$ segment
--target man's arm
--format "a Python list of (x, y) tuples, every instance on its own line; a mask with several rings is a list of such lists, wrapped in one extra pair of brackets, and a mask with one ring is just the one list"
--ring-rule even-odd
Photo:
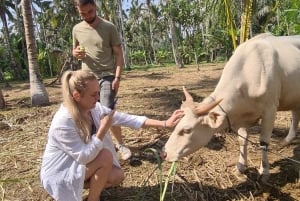
[(123, 53), (121, 46), (122, 45), (115, 45), (117, 46), (113, 46), (113, 50), (115, 57), (116, 61), (115, 78), (114, 82), (112, 83), (112, 87), (116, 94), (117, 94), (120, 82), (122, 69), (124, 64)]
[(116, 66), (115, 77), (120, 77), (121, 75), (122, 69), (124, 64), (123, 53), (121, 46), (122, 45), (116, 45), (118, 46), (113, 46), (113, 51), (115, 56), (116, 62)]
[(78, 59), (83, 59), (85, 56), (85, 51), (82, 49), (81, 48), (79, 42), (76, 38), (75, 34), (75, 30), (73, 27), (72, 34), (73, 45), (72, 54), (73, 56)]

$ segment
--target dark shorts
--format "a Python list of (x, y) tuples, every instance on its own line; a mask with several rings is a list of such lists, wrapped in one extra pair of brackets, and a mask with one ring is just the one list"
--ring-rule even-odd
[(103, 77), (99, 80), (100, 92), (100, 103), (105, 106), (108, 107), (113, 104), (115, 96), (116, 95), (114, 90), (112, 90), (112, 83), (115, 77), (113, 75), (111, 76), (107, 76)]

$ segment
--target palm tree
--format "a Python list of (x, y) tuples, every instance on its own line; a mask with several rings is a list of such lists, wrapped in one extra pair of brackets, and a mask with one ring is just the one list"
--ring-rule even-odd
[(169, 23), (169, 29), (171, 34), (171, 38), (172, 44), (173, 54), (175, 61), (177, 67), (182, 68), (183, 66), (182, 58), (179, 52), (178, 46), (179, 47), (178, 43), (178, 39), (177, 38), (175, 24), (171, 16), (168, 21)]
[(150, 44), (153, 54), (154, 61), (155, 65), (157, 62), (156, 53), (154, 45), (154, 41), (153, 37), (154, 33), (153, 34), (152, 17), (152, 12), (151, 12), (153, 8), (153, 6), (151, 2), (151, 0), (146, 0), (147, 10), (149, 25), (149, 30)]
[(49, 104), (49, 99), (48, 95), (41, 78), (39, 71), (37, 57), (37, 50), (35, 40), (34, 31), (34, 27), (33, 23), (31, 5), (30, 0), (22, 0), (22, 6), (25, 35), (26, 41), (28, 60), (30, 83), (31, 104), (34, 106), (38, 106), (45, 105)]
[[(141, 50), (144, 50), (143, 44), (142, 40), (143, 42), (144, 35), (141, 30), (142, 29), (141, 22), (142, 22), (141, 15), (141, 4), (139, 4), (138, 0), (133, 0), (132, 2), (131, 0), (131, 5), (129, 9), (128, 16), (128, 18), (126, 22), (126, 36), (131, 47), (130, 50), (131, 58), (131, 62), (133, 62), (132, 58), (133, 60), (132, 54), (136, 51), (144, 52)], [(140, 59), (144, 58), (145, 62), (146, 60), (147, 59), (143, 56), (142, 55)]]
[(10, 42), (9, 37), (10, 39), (8, 25), (6, 16), (7, 16), (11, 19), (13, 19), (13, 15), (11, 11), (15, 9), (15, 7), (14, 3), (10, 1), (0, 0), (0, 17), (3, 25), (4, 31), (4, 36), (8, 53), (8, 58), (9, 58), (11, 62), (10, 66), (11, 65), (14, 75), (17, 79), (23, 79), (21, 65), (16, 60), (13, 55), (13, 49)]
[(116, 18), (118, 22), (118, 27), (119, 29), (122, 42), (122, 46), (123, 54), (124, 59), (125, 69), (130, 70), (129, 54), (128, 52), (127, 39), (125, 33), (124, 19), (123, 18), (122, 2), (121, 0), (117, 0), (117, 7), (116, 14), (117, 12)]
[(177, 9), (173, 6), (175, 6), (175, 3), (171, 0), (162, 0), (162, 2), (164, 5), (170, 7), (167, 9), (166, 16), (166, 17), (168, 21), (169, 29), (171, 37), (172, 47), (174, 59), (177, 67), (181, 68), (184, 67), (182, 60), (182, 57), (179, 51), (179, 47), (178, 38), (177, 38), (175, 22), (173, 18), (174, 17), (172, 14), (177, 12), (172, 12)]
[(35, 27), (37, 35), (39, 58), (40, 72), (46, 73), (52, 77), (54, 72), (58, 73), (62, 64), (62, 58), (61, 54), (56, 54), (54, 53), (63, 52), (68, 53), (71, 49), (70, 45), (72, 40), (70, 32), (72, 28), (77, 22), (79, 18), (75, 5), (73, 1), (63, 1), (55, 0), (51, 1), (37, 0), (33, 0), (32, 3), (32, 11), (34, 19), (34, 23), (40, 25)]
[[(281, 7), (281, 9), (285, 10), (285, 6), (282, 4), (289, 4), (290, 1), (279, 2), (279, 0), (268, 0), (261, 2), (262, 1), (253, 0), (253, 13), (256, 13), (253, 17), (252, 30), (253, 34), (264, 32), (270, 27), (267, 26), (274, 24), (272, 25), (278, 24), (279, 16), (275, 16), (278, 14), (278, 7)], [(291, 6), (287, 6), (288, 9), (291, 9)]]
[(5, 107), (5, 102), (3, 94), (1, 88), (0, 91), (0, 109), (4, 109)]
[(95, 2), (97, 3), (99, 8), (98, 10), (103, 16), (106, 19), (113, 22), (117, 27), (120, 33), (120, 37), (122, 42), (122, 46), (123, 54), (125, 69), (130, 70), (130, 66), (128, 50), (127, 41), (125, 34), (125, 30), (124, 23), (122, 5), (122, 0), (101, 0), (103, 1), (96, 0)]

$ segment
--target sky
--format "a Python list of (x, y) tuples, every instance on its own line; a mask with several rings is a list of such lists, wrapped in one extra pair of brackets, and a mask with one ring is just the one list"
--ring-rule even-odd
[[(123, 0), (122, 3), (123, 10), (124, 9), (130, 8), (131, 4), (131, 0)], [(159, 1), (160, 0), (152, 0), (152, 3), (157, 4)], [(139, 0), (139, 3), (144, 3), (147, 1), (145, 0)]]
[(125, 9), (130, 8), (131, 2), (127, 0), (123, 1), (125, 0), (123, 0), (122, 6), (124, 10)]

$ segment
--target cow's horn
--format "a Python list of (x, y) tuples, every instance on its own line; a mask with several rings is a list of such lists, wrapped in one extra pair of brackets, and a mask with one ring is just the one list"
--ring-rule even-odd
[(183, 91), (187, 102), (188, 101), (193, 101), (193, 97), (189, 94), (185, 87), (183, 85)]
[(207, 104), (203, 104), (198, 106), (196, 109), (196, 114), (201, 115), (207, 114), (210, 110), (219, 104), (223, 99), (220, 99), (220, 100)]

